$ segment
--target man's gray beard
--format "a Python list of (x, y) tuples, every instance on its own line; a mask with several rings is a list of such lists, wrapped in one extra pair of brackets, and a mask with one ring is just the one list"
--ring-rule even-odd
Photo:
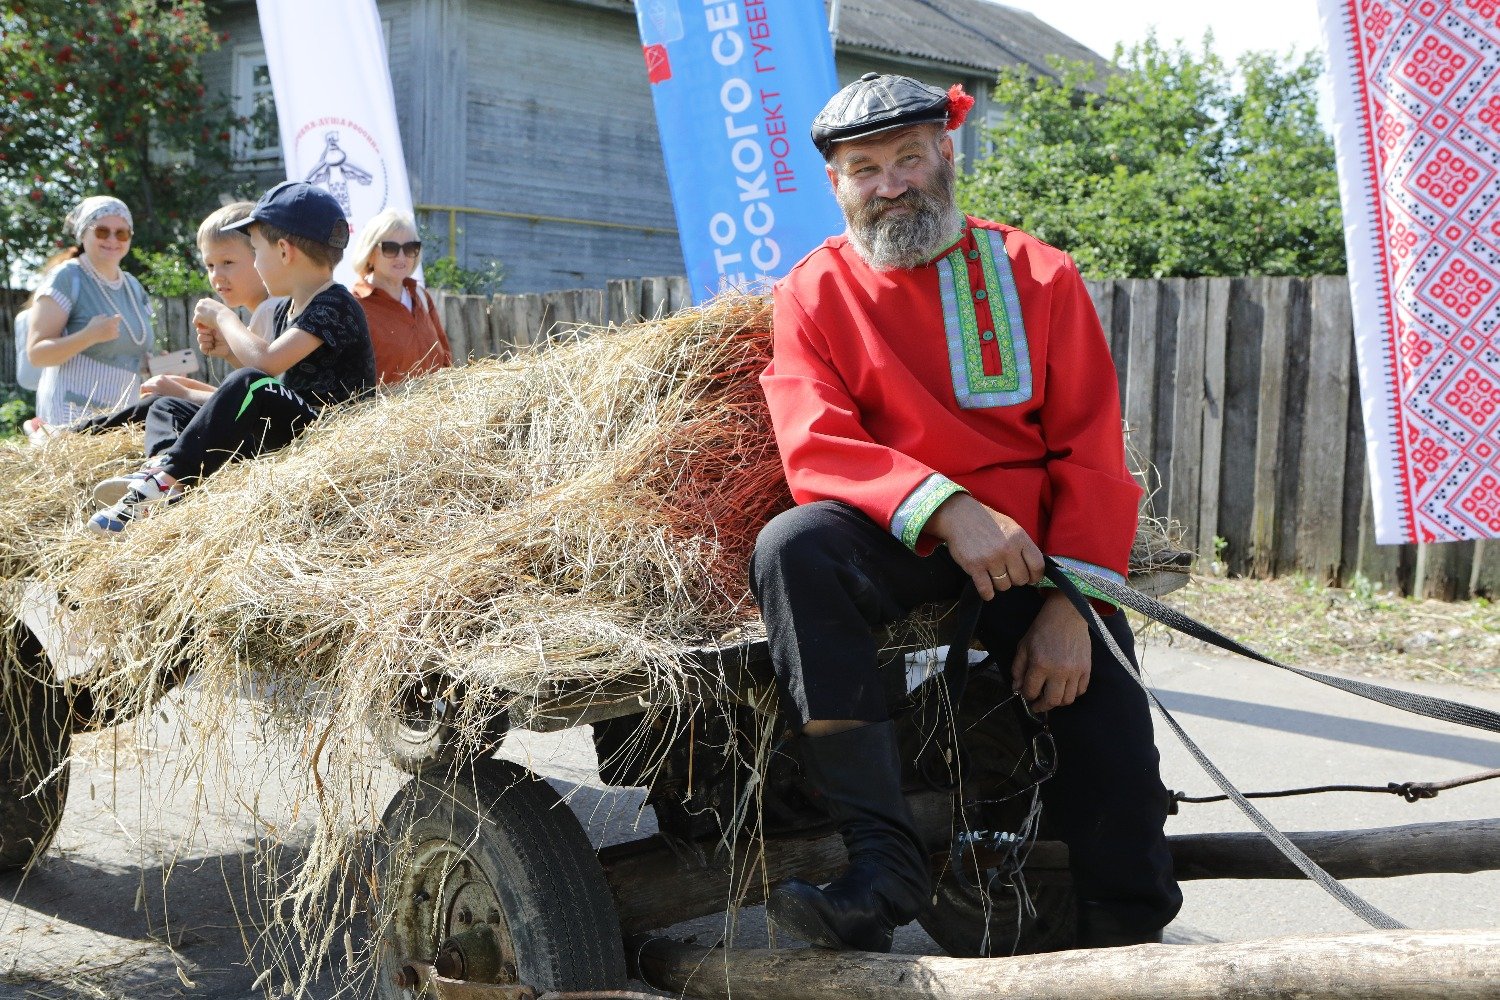
[[(837, 195), (847, 222), (846, 235), (858, 255), (875, 270), (909, 269), (926, 264), (937, 253), (956, 239), (963, 221), (954, 201), (954, 169), (945, 159), (929, 188), (911, 188), (895, 199), (874, 198), (862, 205), (840, 184)], [(910, 210), (904, 214), (881, 213), (872, 218), (877, 208), (889, 204), (903, 204)]]

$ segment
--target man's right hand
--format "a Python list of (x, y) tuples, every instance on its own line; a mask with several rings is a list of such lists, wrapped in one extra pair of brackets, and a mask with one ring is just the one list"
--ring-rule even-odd
[(1008, 590), (1011, 586), (1035, 584), (1043, 578), (1045, 566), (1042, 552), (1019, 524), (1008, 516), (985, 506), (968, 493), (957, 493), (947, 499), (928, 520), (924, 530), (943, 540), (956, 563), (970, 575), (981, 598), (987, 601), (998, 591)]

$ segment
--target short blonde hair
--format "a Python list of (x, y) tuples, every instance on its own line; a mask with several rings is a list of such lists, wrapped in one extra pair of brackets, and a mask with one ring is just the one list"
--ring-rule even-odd
[(352, 245), (349, 255), (357, 276), (364, 277), (373, 271), (372, 256), (382, 239), (398, 228), (405, 228), (417, 235), (417, 227), (413, 214), (397, 209), (387, 209), (371, 218), (362, 229)]
[(199, 226), (196, 239), (200, 253), (205, 253), (212, 244), (222, 241), (237, 238), (249, 245), (248, 229), (226, 230), (226, 227), (249, 217), (254, 208), (254, 203), (247, 201), (239, 201), (224, 206), (207, 216)]

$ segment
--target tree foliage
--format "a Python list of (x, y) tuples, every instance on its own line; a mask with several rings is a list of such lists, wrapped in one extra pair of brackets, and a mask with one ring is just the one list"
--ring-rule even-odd
[(1098, 278), (1266, 274), (1297, 275), (1344, 272), (1344, 242), (1332, 143), (1317, 119), (1317, 86), (1322, 64), (1315, 54), (1281, 60), (1271, 54), (1249, 54), (1232, 69), (1207, 50), (1195, 55), (1181, 45), (1165, 48), (1153, 38), (1115, 55), (1118, 71), (1107, 76), (1100, 96), (1091, 65), (1057, 63), (1058, 78), (1033, 79), (1021, 68), (1002, 72), (993, 93), (1004, 119), (986, 135), (995, 150), (959, 181), (960, 203), (970, 213), (1012, 223), (1071, 253), (1085, 275)]
[(199, 59), (221, 42), (210, 29), (203, 0), (9, 0), (0, 11), (0, 71), (8, 98), (0, 110), (0, 231), (5, 258), (33, 266), (64, 244), (63, 221), (67, 211), (88, 194), (113, 193), (132, 207), (139, 251), (190, 253), (198, 219), (217, 205), (229, 162), (232, 117), (224, 103), (206, 100)]

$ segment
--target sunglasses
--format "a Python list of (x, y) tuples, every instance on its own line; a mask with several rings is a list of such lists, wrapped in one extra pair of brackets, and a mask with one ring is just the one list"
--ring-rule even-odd
[(132, 230), (128, 228), (122, 228), (112, 229), (107, 226), (100, 225), (93, 228), (93, 232), (96, 238), (100, 240), (108, 239), (112, 234), (118, 241), (129, 242), (132, 238)]
[(383, 257), (394, 258), (399, 254), (403, 254), (409, 258), (415, 259), (419, 257), (422, 247), (422, 241), (413, 241), (402, 243), (398, 243), (394, 241), (382, 241), (377, 245)]

